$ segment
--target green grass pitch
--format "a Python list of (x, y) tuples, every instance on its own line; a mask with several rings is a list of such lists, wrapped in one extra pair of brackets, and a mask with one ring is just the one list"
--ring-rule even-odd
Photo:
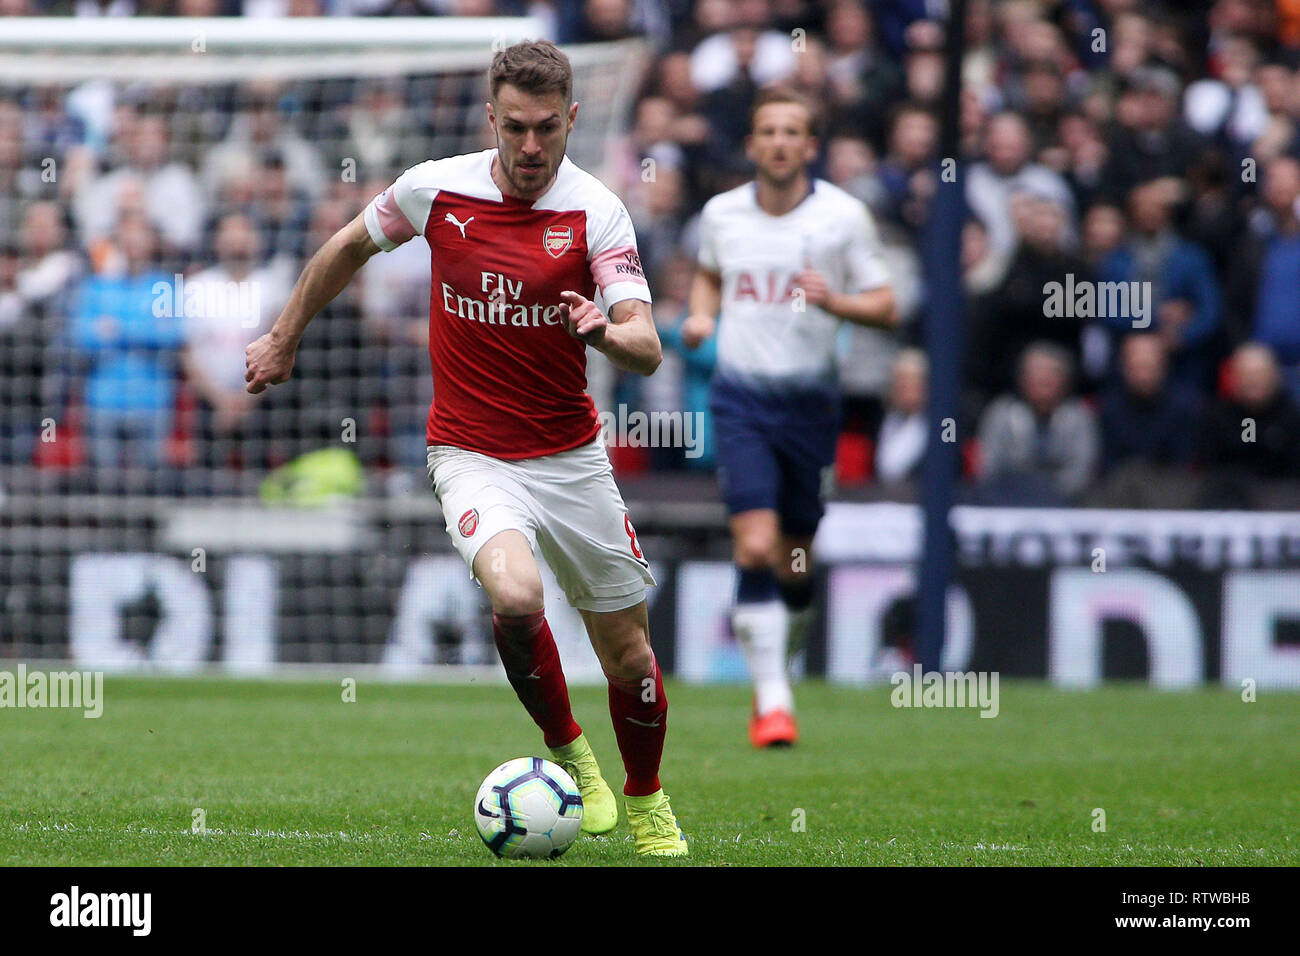
[[(1300, 862), (1300, 695), (1263, 692), (1250, 704), (1231, 691), (1160, 692), (1125, 684), (1087, 692), (1062, 692), (1037, 683), (1003, 682), (999, 717), (983, 720), (976, 710), (894, 709), (886, 686), (858, 690), (805, 682), (797, 691), (804, 740), (793, 750), (756, 752), (746, 742), (747, 688), (669, 684), (670, 720), (663, 779), (691, 845), (690, 865), (1294, 865)], [(355, 703), (344, 703), (339, 681), (108, 679), (100, 719), (65, 710), (0, 710), (0, 863), (8, 865), (637, 865), (625, 821), (606, 838), (583, 837), (557, 862), (510, 862), (494, 860), (475, 834), (470, 805), (481, 778), (506, 758), (544, 752), (539, 735), (505, 684), (385, 684), (360, 676)], [(622, 773), (601, 688), (574, 688), (574, 709), (617, 791)], [(193, 833), (198, 808), (205, 814), (206, 833)], [(1094, 829), (1097, 808), (1105, 812), (1105, 832)]]

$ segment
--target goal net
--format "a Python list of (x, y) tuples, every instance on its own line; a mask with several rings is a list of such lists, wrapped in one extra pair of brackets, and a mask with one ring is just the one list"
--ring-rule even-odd
[[(526, 18), (116, 19), (7, 18), (0, 34), (0, 479), (0, 657), (73, 662), (90, 667), (189, 671), (213, 666), (253, 673), (300, 664), (385, 665), (395, 673), (470, 673), (495, 661), (480, 593), (444, 540), (441, 517), (423, 479), (423, 423), (431, 395), (427, 353), (428, 251), (418, 242), (374, 259), (311, 327), (298, 352), (292, 384), (251, 400), (243, 391), (243, 348), (272, 324), (307, 256), (410, 165), (491, 145), (484, 112), (486, 69), (496, 48), (546, 34), (543, 22)], [(640, 42), (568, 47), (581, 114), (568, 148), (572, 160), (604, 179), (607, 151), (622, 135), (646, 57)], [(599, 675), (576, 616), (554, 628), (576, 677)]]

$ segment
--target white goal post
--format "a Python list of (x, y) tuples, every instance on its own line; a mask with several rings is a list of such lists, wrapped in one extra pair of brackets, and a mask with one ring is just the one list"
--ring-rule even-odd
[[(546, 20), (538, 17), (461, 18), (447, 17), (371, 18), (72, 18), (7, 17), (0, 32), (0, 87), (51, 86), (71, 87), (86, 83), (156, 83), (168, 86), (257, 80), (292, 81), (341, 77), (373, 78), (485, 70), (496, 50), (521, 40), (549, 38)], [(597, 173), (604, 160), (604, 146), (621, 132), (648, 59), (648, 47), (639, 39), (610, 43), (566, 46), (575, 73), (575, 98), (581, 103), (583, 119), (571, 137), (569, 155), (579, 164)]]

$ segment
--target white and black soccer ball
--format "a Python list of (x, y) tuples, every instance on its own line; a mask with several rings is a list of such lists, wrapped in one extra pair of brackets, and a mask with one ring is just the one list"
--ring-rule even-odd
[(521, 757), (506, 762), (492, 771), (482, 783), (475, 798), (474, 815), (478, 833), (490, 850), (500, 858), (556, 858), (565, 852), (578, 836), (583, 813), (582, 797), (573, 779), (558, 765), (538, 757)]

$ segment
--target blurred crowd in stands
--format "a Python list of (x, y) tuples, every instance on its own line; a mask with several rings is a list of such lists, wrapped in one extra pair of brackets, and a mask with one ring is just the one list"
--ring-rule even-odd
[[(1300, 486), (1300, 0), (1207, 0), (1169, 4), (1128, 0), (969, 0), (957, 179), (968, 204), (960, 261), (967, 301), (963, 403), (951, 437), (961, 443), (967, 499), (978, 503), (1223, 508), (1296, 505)], [(490, 142), (448, 147), (438, 117), (482, 100), (478, 73), (452, 84), (444, 77), (190, 87), (94, 83), (0, 89), (0, 464), (18, 484), (22, 473), (100, 489), (120, 470), (127, 489), (206, 493), (241, 490), (267, 469), (331, 443), (351, 421), (360, 458), (379, 475), (420, 467), (427, 400), (427, 252), (414, 243), (372, 261), (307, 334), (292, 385), (253, 398), (243, 391), (243, 348), (276, 318), (304, 259), (409, 164)], [(899, 333), (846, 327), (839, 371), (846, 398), (837, 472), (841, 486), (909, 497), (925, 453), (927, 368), (922, 327), (928, 285), (921, 256), (931, 199), (945, 180), (939, 143), (945, 26), (928, 0), (403, 0), (0, 1), (0, 13), (93, 16), (542, 15), (565, 44), (644, 37), (655, 52), (621, 140), (610, 143), (598, 174), (623, 197), (634, 220), (668, 356), (658, 375), (641, 381), (592, 366), (598, 404), (706, 414), (711, 348), (684, 349), (677, 335), (694, 266), (696, 215), (706, 199), (749, 178), (743, 144), (752, 96), (766, 83), (790, 84), (824, 106), (817, 173), (863, 200), (874, 213), (904, 322)], [(216, 316), (156, 308), (158, 286), (256, 290)], [(712, 468), (712, 451), (612, 449), (621, 473)], [(1123, 284), (1135, 297), (1118, 313), (1099, 304)]]

